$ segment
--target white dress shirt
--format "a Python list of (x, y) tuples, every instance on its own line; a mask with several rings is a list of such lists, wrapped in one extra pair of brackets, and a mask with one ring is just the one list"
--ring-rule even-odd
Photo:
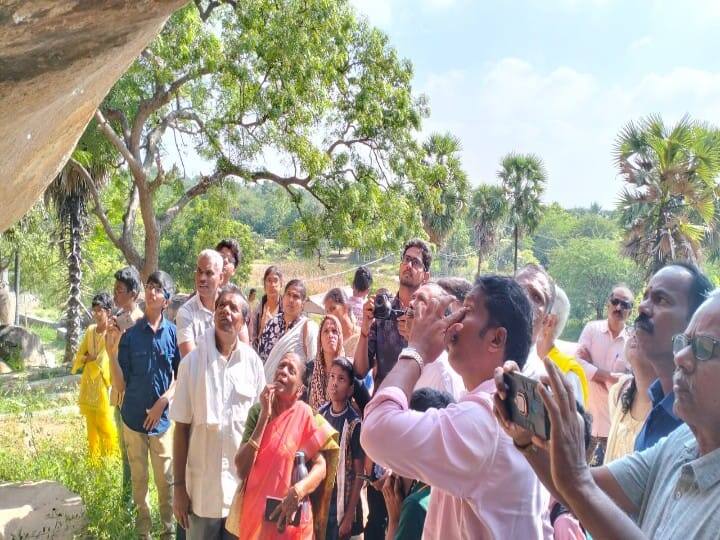
[(197, 347), (182, 360), (179, 367), (175, 395), (170, 410), (170, 419), (191, 425), (186, 472), (186, 488), (195, 515), (208, 518), (222, 518), (228, 515), (231, 502), (239, 482), (234, 463), (234, 458), (240, 446), (249, 408), (257, 402), (265, 384), (263, 365), (254, 350), (240, 342), (228, 361), (215, 348), (214, 332), (207, 332), (206, 339), (201, 339)]
[(196, 294), (179, 308), (176, 316), (177, 338), (178, 345), (191, 341), (197, 344), (199, 338), (208, 329), (214, 326), (214, 312), (207, 309), (202, 303), (198, 294)]

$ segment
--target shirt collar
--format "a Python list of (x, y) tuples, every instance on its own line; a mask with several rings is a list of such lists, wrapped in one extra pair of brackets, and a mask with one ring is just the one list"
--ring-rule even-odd
[(198, 293), (196, 291), (194, 299), (196, 303), (197, 308), (201, 311), (203, 311), (212, 315), (214, 315), (214, 313), (205, 307), (202, 302)]
[(674, 394), (671, 390), (666, 396), (664, 393), (659, 379), (657, 379), (649, 386), (648, 393), (652, 401), (653, 408), (662, 407), (665, 411), (668, 414), (673, 418), (678, 419), (673, 412), (674, 398)]
[(697, 441), (694, 436), (685, 443), (682, 458), (689, 461), (688, 466), (692, 469), (695, 482), (700, 490), (706, 491), (712, 487), (720, 481), (720, 447), (705, 455), (697, 458), (698, 453)]
[[(168, 321), (163, 314), (160, 324), (159, 324), (157, 332), (159, 333), (160, 331), (164, 330), (167, 325), (168, 325)], [(148, 329), (153, 332), (154, 332), (146, 316), (143, 316), (142, 320), (143, 322), (143, 327)]]
[[(601, 332), (609, 334), (611, 338), (613, 338), (609, 328), (609, 324), (607, 319), (602, 319), (600, 327)], [(628, 327), (626, 323), (621, 331), (615, 339), (621, 338), (622, 337), (626, 337)]]

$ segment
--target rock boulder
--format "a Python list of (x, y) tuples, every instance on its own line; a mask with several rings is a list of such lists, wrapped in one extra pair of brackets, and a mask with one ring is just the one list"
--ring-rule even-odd
[(10, 325), (0, 326), (0, 359), (14, 369), (18, 368), (37, 367), (54, 367), (51, 363), (51, 359), (45, 352), (41, 341), (39, 337), (26, 329), (21, 327)]
[(0, 484), (0, 540), (22, 538), (68, 540), (79, 537), (86, 526), (85, 509), (81, 498), (57, 482), (47, 481), (12, 483)]

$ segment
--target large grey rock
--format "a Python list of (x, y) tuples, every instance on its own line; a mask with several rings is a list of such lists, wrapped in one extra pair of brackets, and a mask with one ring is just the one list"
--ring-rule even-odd
[(45, 352), (41, 341), (38, 336), (27, 330), (21, 327), (10, 325), (0, 326), (0, 360), (2, 360), (12, 367), (16, 360), (19, 360), (22, 367), (55, 367), (50, 364), (51, 360)]
[(149, 42), (155, 37), (170, 14), (188, 1), (185, 0), (0, 0), (0, 127), (0, 198), (3, 210), (0, 214), (0, 232), (9, 227), (29, 209), (64, 165), (97, 107), (112, 86)]
[(86, 526), (85, 509), (81, 498), (57, 482), (47, 481), (0, 484), (0, 540), (26, 538), (39, 539), (68, 540), (80, 535)]

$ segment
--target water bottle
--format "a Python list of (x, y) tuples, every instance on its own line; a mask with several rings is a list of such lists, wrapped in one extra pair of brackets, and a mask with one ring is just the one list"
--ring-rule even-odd
[[(308, 472), (305, 461), (305, 456), (304, 452), (296, 452), (294, 460), (294, 464), (291, 479), (292, 486), (301, 480), (308, 476)], [(300, 523), (305, 523), (310, 521), (310, 502), (306, 496), (300, 502)]]

